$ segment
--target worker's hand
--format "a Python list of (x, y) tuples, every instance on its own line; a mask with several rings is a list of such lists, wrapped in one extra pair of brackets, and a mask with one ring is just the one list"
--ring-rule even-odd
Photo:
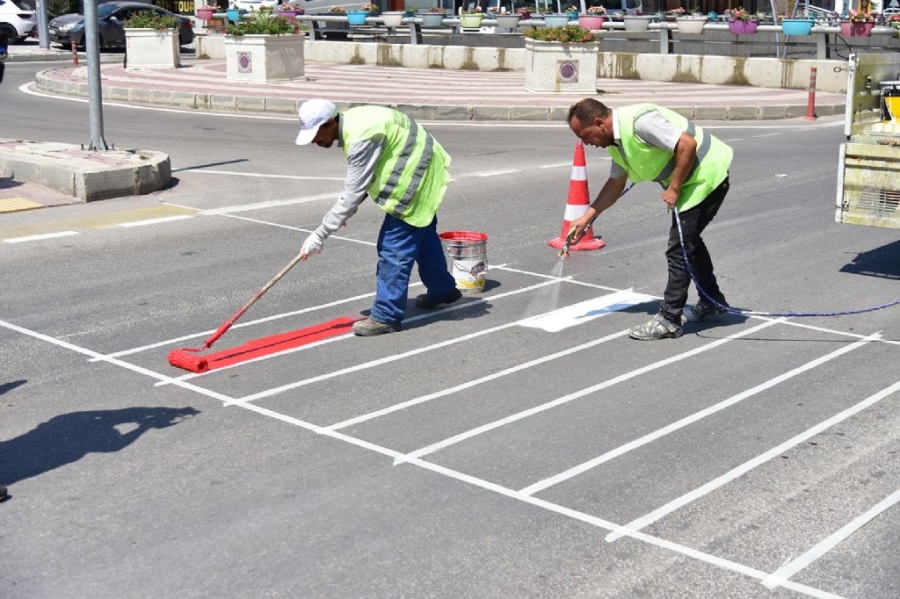
[(677, 191), (668, 188), (663, 192), (662, 199), (667, 205), (667, 209), (670, 211), (674, 208), (677, 203), (679, 195)]
[(567, 233), (566, 242), (571, 245), (578, 243), (585, 233), (590, 219), (587, 214), (586, 214), (571, 223), (571, 227), (568, 234)]
[(320, 237), (317, 232), (312, 232), (304, 242), (301, 248), (301, 260), (306, 260), (311, 255), (321, 253), (325, 240), (324, 238)]

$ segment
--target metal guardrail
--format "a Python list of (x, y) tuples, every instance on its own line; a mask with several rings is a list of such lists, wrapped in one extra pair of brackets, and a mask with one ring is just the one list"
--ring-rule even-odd
[[(371, 37), (375, 39), (408, 39), (411, 45), (422, 44), (422, 17), (404, 17), (401, 27), (384, 27), (384, 18), (380, 16), (367, 16), (365, 25), (348, 25), (348, 16), (323, 13), (298, 15), (294, 17), (294, 21), (310, 24), (312, 39), (324, 39), (329, 35), (345, 32), (348, 37)], [(787, 43), (801, 44), (809, 38), (808, 46), (815, 46), (816, 59), (830, 60), (832, 36), (841, 35), (840, 26), (824, 25), (815, 25), (808, 36), (783, 36), (781, 24), (759, 24), (757, 32), (775, 34), (776, 55), (780, 56), (780, 48)], [(647, 33), (657, 34), (659, 54), (673, 54), (674, 34), (679, 32), (677, 23), (666, 21), (649, 23), (647, 32), (627, 32), (623, 21), (609, 20), (602, 24), (601, 33), (624, 33), (626, 38), (638, 41), (648, 41)], [(441, 27), (424, 29), (430, 34), (462, 32), (479, 32), (477, 29), (461, 28), (459, 16), (446, 16)], [(892, 38), (900, 36), (900, 30), (891, 27), (877, 26), (872, 30), (872, 36)], [(712, 22), (704, 24), (704, 31), (729, 32), (729, 25), (723, 22)], [(543, 27), (546, 22), (541, 18), (519, 20), (518, 28)], [(481, 23), (482, 28), (495, 28), (510, 32), (516, 31), (498, 27), (496, 19), (485, 17)], [(227, 20), (227, 12), (214, 13), (214, 18)], [(693, 35), (690, 42), (705, 42)], [(709, 42), (720, 43), (724, 40), (718, 39)], [(746, 36), (740, 36), (747, 43)]]

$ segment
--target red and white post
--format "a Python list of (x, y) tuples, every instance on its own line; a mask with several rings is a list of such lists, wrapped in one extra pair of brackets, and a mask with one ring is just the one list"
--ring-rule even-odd
[(807, 112), (805, 120), (816, 120), (817, 118), (815, 111), (815, 95), (816, 87), (817, 67), (813, 66), (812, 65), (810, 75), (809, 90)]

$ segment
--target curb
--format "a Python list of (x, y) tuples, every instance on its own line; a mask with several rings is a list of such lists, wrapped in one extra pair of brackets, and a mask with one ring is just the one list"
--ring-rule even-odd
[[(149, 105), (173, 106), (188, 109), (258, 115), (265, 114), (294, 117), (303, 101), (279, 98), (131, 88), (127, 87), (103, 86), (102, 93), (103, 100)], [(417, 120), (428, 121), (500, 121), (565, 122), (568, 112), (568, 105), (554, 107), (534, 106), (434, 105), (390, 103), (391, 108), (396, 108)], [(677, 112), (692, 120), (709, 120), (732, 121), (789, 119), (806, 116), (807, 106), (791, 105), (737, 106), (700, 106), (672, 108)], [(86, 83), (56, 80), (46, 74), (52, 69), (36, 74), (35, 88), (47, 93), (63, 96), (89, 97), (89, 89)], [(829, 116), (845, 114), (845, 103), (816, 105), (817, 116)], [(334, 101), (339, 109), (343, 110), (362, 103)]]
[(148, 194), (163, 188), (171, 182), (171, 168), (169, 156), (159, 152), (144, 150), (111, 150), (100, 152), (86, 150), (79, 146), (69, 144), (0, 139), (0, 177), (6, 177), (18, 182), (33, 183), (78, 199), (83, 202), (88, 202), (126, 196)]

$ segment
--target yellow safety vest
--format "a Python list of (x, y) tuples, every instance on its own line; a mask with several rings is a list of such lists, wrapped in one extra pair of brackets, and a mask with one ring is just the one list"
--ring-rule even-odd
[(384, 140), (383, 152), (378, 160), (373, 179), (367, 192), (383, 210), (413, 226), (424, 227), (431, 223), (442, 201), (450, 180), (448, 169), (451, 158), (439, 143), (416, 122), (406, 115), (391, 108), (376, 106), (361, 106), (343, 112), (341, 118), (341, 134), (345, 156), (354, 143), (380, 138)]
[(659, 182), (664, 188), (668, 186), (675, 167), (675, 157), (671, 151), (642, 143), (634, 133), (634, 125), (638, 118), (650, 111), (657, 110), (674, 125), (695, 138), (697, 143), (696, 158), (691, 170), (682, 185), (676, 206), (679, 211), (685, 211), (700, 203), (727, 178), (733, 155), (731, 147), (674, 111), (651, 104), (638, 104), (617, 109), (620, 140), (625, 154), (613, 145), (608, 148), (611, 158), (627, 171), (629, 179), (634, 183), (650, 180)]

